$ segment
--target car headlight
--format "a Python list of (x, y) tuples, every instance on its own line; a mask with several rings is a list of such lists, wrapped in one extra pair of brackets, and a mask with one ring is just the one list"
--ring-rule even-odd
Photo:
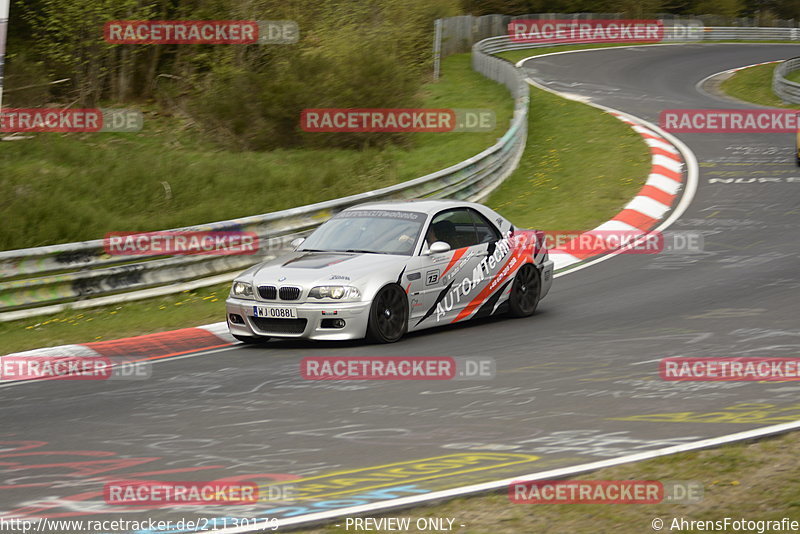
[(232, 288), (232, 295), (236, 297), (243, 298), (253, 298), (254, 291), (253, 290), (253, 286), (249, 283), (244, 282), (234, 281)]
[(310, 298), (324, 299), (327, 298), (339, 300), (355, 300), (361, 297), (360, 292), (357, 288), (350, 286), (341, 286), (336, 285), (332, 286), (318, 286), (311, 289), (309, 293)]

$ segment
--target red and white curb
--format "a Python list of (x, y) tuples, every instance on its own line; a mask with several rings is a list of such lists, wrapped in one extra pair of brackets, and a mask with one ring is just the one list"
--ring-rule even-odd
[(126, 363), (144, 362), (179, 356), (199, 351), (231, 346), (237, 341), (229, 334), (226, 322), (220, 322), (196, 327), (120, 339), (43, 348), (8, 354), (1, 357), (26, 358), (46, 358), (52, 362), (64, 362), (95, 357), (112, 359), (116, 357), (123, 358)]
[(786, 60), (772, 60), (743, 66), (722, 71), (709, 75), (696, 83), (695, 86), (700, 92), (707, 94), (715, 98), (728, 101), (741, 101), (732, 97), (720, 95), (716, 95), (704, 89), (704, 87), (708, 81), (718, 77), (724, 77), (726, 78), (735, 73), (749, 68), (784, 62)]
[(735, 68), (724, 71), (720, 73), (715, 74), (715, 75), (731, 73), (737, 72), (746, 69), (753, 67), (783, 62), (785, 60), (775, 60), (771, 61), (763, 62)]
[(683, 159), (679, 150), (660, 134), (616, 112), (608, 111), (613, 116), (630, 125), (632, 129), (641, 135), (651, 151), (651, 168), (647, 181), (637, 195), (612, 219), (585, 233), (591, 235), (595, 244), (591, 252), (572, 254), (556, 247), (550, 251), (556, 270), (564, 269), (585, 260), (620, 248), (619, 244), (609, 242), (609, 237), (619, 233), (629, 237), (633, 241), (651, 231), (670, 211), (683, 185)]

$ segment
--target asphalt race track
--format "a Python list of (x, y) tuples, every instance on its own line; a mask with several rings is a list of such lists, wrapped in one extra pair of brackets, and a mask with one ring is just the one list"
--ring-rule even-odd
[[(534, 318), (519, 320), (496, 319), (414, 334), (393, 345), (275, 342), (263, 347), (237, 346), (157, 362), (146, 381), (61, 381), (15, 385), (0, 389), (2, 439), (0, 509), (4, 515), (61, 518), (104, 518), (289, 517), (607, 459), (800, 419), (799, 384), (742, 382), (665, 382), (658, 377), (658, 360), (674, 356), (797, 356), (800, 345), (800, 170), (795, 166), (792, 134), (677, 134), (696, 154), (700, 167), (698, 190), (690, 207), (670, 229), (703, 233), (705, 251), (689, 254), (621, 255), (558, 278)], [(717, 44), (619, 48), (544, 57), (524, 63), (529, 75), (552, 89), (571, 93), (657, 123), (661, 108), (743, 108), (698, 90), (695, 85), (708, 75), (731, 68), (800, 55), (800, 45)], [(265, 502), (257, 505), (128, 508), (103, 504), (103, 483), (126, 478), (169, 480), (212, 480), (230, 477), (293, 487), (295, 503)], [(299, 374), (300, 358), (310, 356), (466, 356), (495, 358), (498, 373), (494, 379), (463, 381), (304, 381)]]

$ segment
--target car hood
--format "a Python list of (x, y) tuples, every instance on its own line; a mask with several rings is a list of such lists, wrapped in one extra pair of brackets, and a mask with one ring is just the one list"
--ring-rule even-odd
[(338, 285), (356, 284), (360, 279), (378, 276), (388, 279), (397, 279), (408, 261), (408, 256), (360, 253), (316, 252), (297, 251), (255, 266), (247, 271), (244, 275), (251, 275), (255, 285), (291, 285), (306, 286), (319, 284)]

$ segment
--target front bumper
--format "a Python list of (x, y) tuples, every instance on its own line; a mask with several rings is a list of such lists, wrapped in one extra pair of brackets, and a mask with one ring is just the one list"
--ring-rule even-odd
[[(270, 302), (230, 297), (226, 301), (226, 314), (228, 327), (231, 334), (246, 336), (262, 336), (280, 338), (293, 338), (323, 340), (338, 340), (361, 339), (366, 336), (367, 326), (371, 302), (327, 303), (304, 303), (292, 304), (288, 302)], [(292, 329), (283, 328), (283, 324), (275, 321), (293, 321), (285, 319), (260, 320), (254, 316), (253, 306), (270, 306), (291, 307), (296, 309), (298, 318)], [(341, 328), (322, 328), (322, 319), (341, 319), (345, 321), (345, 326)], [(243, 324), (235, 323), (230, 320), (233, 313), (243, 319)], [(274, 329), (271, 325), (277, 325)], [(291, 334), (286, 332), (292, 330)]]

